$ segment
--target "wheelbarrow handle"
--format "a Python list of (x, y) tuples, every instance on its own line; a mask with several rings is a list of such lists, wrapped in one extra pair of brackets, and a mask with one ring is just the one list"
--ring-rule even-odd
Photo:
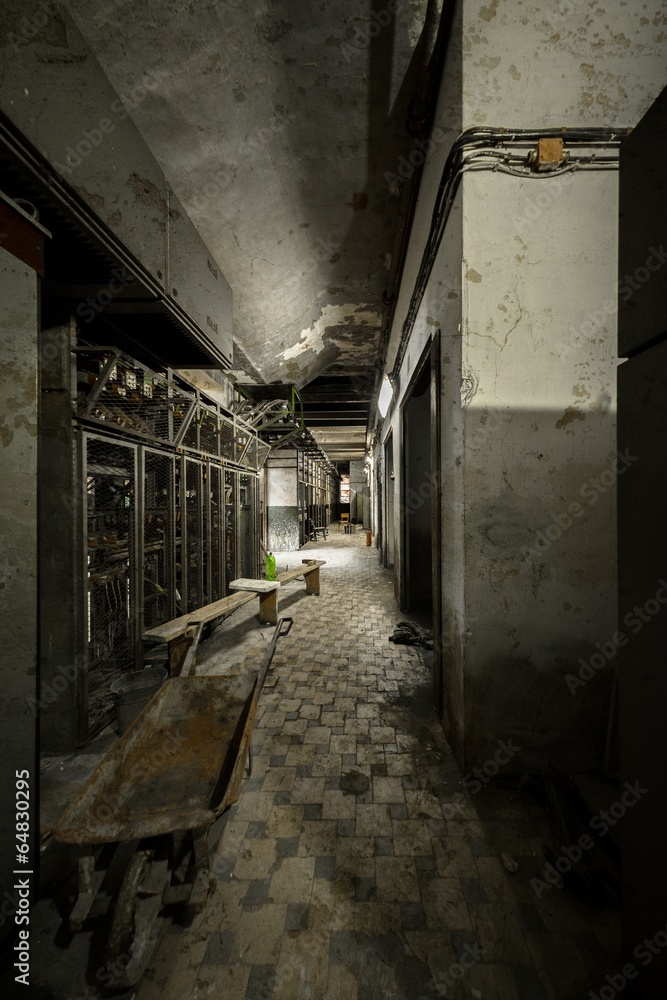
[[(290, 631), (293, 624), (293, 617), (286, 617), (280, 619), (278, 623), (278, 629), (277, 637), (283, 637), (289, 634)], [(286, 625), (286, 629), (282, 627)]]

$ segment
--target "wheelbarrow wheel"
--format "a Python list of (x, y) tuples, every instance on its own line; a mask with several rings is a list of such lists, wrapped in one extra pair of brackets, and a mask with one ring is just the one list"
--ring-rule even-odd
[(106, 982), (111, 989), (125, 989), (135, 985), (146, 970), (156, 947), (160, 923), (159, 914), (163, 904), (162, 899), (168, 878), (166, 860), (156, 860), (154, 849), (136, 851), (127, 868), (116, 902), (106, 950)]

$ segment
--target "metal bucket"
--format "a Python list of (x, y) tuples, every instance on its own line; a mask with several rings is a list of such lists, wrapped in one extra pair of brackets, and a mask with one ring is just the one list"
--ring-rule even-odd
[(152, 667), (127, 674), (112, 683), (110, 689), (116, 712), (119, 734), (123, 734), (129, 725), (159, 689), (167, 678), (167, 671), (161, 667)]

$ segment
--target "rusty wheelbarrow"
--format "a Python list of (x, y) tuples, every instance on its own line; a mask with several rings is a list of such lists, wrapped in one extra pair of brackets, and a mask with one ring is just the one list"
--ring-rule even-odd
[(258, 672), (235, 675), (174, 678), (166, 682), (104, 758), (53, 826), (56, 841), (79, 846), (79, 892), (69, 917), (70, 929), (79, 930), (88, 916), (109, 868), (99, 867), (99, 845), (118, 845), (134, 847), (115, 901), (106, 950), (105, 984), (114, 989), (126, 989), (137, 983), (147, 967), (157, 942), (162, 908), (178, 902), (201, 908), (206, 899), (210, 883), (209, 832), (216, 819), (238, 799), (245, 763), (249, 757), (251, 737), (258, 699), (278, 638), (288, 633), (293, 620), (281, 619)]

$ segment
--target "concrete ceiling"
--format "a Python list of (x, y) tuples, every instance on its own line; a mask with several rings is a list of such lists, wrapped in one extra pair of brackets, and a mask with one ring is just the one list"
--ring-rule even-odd
[(333, 0), (307, 4), (300, 0), (230, 0), (201, 4), (188, 0), (123, 0), (93, 5), (87, 0), (73, 0), (67, 5), (233, 288), (234, 302), (235, 378), (244, 383), (290, 382), (300, 388), (323, 376), (365, 378), (376, 364), (385, 290), (398, 220), (397, 189), (383, 175), (397, 172), (400, 155), (409, 150), (408, 108), (420, 70), (420, 42), (428, 0)]

